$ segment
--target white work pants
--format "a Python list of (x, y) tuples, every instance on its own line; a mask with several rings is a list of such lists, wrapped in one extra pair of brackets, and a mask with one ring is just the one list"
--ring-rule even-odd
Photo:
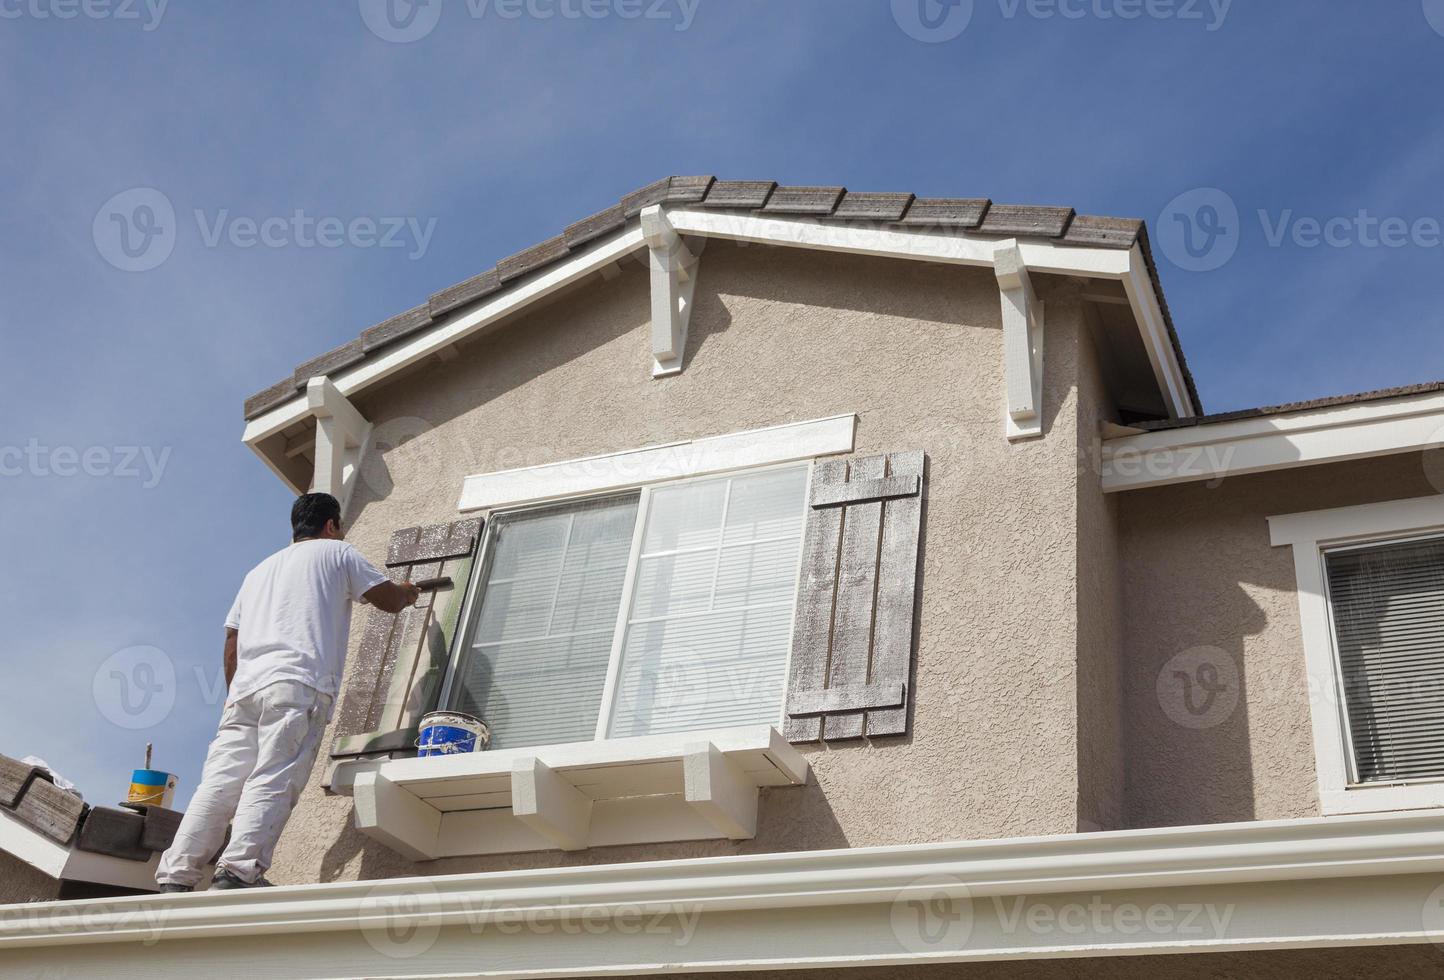
[(333, 699), (298, 681), (277, 681), (227, 706), (207, 756), (202, 777), (171, 847), (164, 854), (157, 870), (157, 882), (195, 886), (202, 877), (202, 870), (222, 844), (228, 822), (232, 825), (231, 839), (217, 866), (247, 882), (256, 882), (270, 866), (274, 848), (313, 767)]

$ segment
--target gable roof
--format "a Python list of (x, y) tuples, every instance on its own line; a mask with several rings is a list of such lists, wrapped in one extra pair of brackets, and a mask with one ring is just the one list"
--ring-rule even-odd
[(501, 260), (496, 266), (432, 295), (426, 302), (364, 330), (356, 339), (301, 364), (288, 377), (245, 400), (244, 417), (249, 421), (295, 398), (312, 377), (327, 375), (355, 366), (457, 310), (507, 290), (598, 239), (638, 221), (642, 209), (655, 204), (675, 204), (770, 216), (802, 217), (849, 224), (877, 224), (908, 229), (932, 228), (980, 235), (1048, 241), (1058, 245), (1127, 250), (1140, 245), (1191, 402), (1201, 411), (1201, 404), (1164, 297), (1143, 220), (1077, 214), (1072, 208), (1001, 204), (978, 198), (920, 198), (907, 192), (855, 192), (839, 186), (779, 186), (775, 181), (719, 180), (710, 176), (668, 176), (621, 198), (619, 203), (568, 226), (562, 233)]

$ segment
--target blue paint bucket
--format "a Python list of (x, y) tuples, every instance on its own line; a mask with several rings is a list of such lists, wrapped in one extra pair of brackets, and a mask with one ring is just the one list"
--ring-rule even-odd
[(471, 753), (485, 750), (490, 740), (489, 729), (483, 721), (470, 715), (457, 712), (431, 712), (421, 719), (417, 741), (418, 757), (424, 757)]

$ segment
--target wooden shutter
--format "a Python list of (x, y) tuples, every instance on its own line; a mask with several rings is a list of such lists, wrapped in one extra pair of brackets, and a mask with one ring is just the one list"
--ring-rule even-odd
[(903, 734), (907, 731), (925, 459), (923, 451), (821, 462), (814, 467), (787, 699), (787, 737), (798, 742)]
[(337, 714), (333, 759), (413, 749), (418, 718), (433, 708), (448, 663), (451, 643), (481, 526), (480, 518), (398, 530), (391, 539), (386, 565), (396, 582), (420, 582), (437, 578), (451, 579), (449, 584), (422, 594), (417, 604), (395, 615), (370, 608), (358, 652), (348, 671), (346, 685)]

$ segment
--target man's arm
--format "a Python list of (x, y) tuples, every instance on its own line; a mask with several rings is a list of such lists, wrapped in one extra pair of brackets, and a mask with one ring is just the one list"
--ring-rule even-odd
[(237, 669), (237, 653), (238, 629), (227, 627), (223, 653), (223, 663), (227, 689), (229, 689)]
[(420, 591), (414, 584), (386, 581), (374, 587), (363, 594), (363, 599), (384, 612), (395, 614), (416, 603), (420, 595)]

